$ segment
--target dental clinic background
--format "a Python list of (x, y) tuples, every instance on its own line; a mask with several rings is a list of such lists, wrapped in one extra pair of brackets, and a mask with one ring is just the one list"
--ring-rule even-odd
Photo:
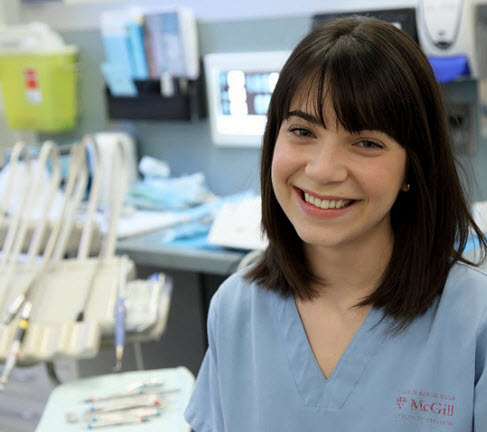
[[(217, 147), (212, 143), (208, 118), (189, 122), (173, 121), (149, 121), (111, 122), (107, 119), (104, 92), (105, 84), (99, 67), (105, 57), (99, 27), (99, 19), (101, 11), (126, 6), (128, 2), (112, 1), (72, 0), (46, 2), (32, 1), (17, 4), (17, 10), (11, 6), (15, 3), (11, 0), (3, 0), (3, 6), (0, 10), (0, 21), (20, 22), (43, 21), (60, 33), (66, 42), (78, 46), (81, 55), (79, 93), (79, 120), (77, 128), (67, 134), (56, 134), (57, 141), (68, 143), (86, 133), (110, 129), (125, 129), (137, 137), (139, 155), (148, 155), (165, 160), (170, 164), (174, 175), (202, 171), (205, 175), (210, 189), (218, 194), (230, 194), (249, 187), (258, 190), (258, 172), (259, 148), (235, 148)], [(338, 3), (318, 0), (307, 0), (303, 1), (283, 0), (279, 2), (254, 0), (229, 2), (222, 0), (151, 1), (141, 0), (136, 2), (129, 2), (135, 5), (186, 6), (192, 8), (197, 20), (199, 47), (201, 57), (209, 53), (249, 52), (260, 51), (291, 50), (297, 41), (310, 30), (313, 14), (321, 13), (409, 7), (416, 7), (416, 1), (356, 0), (345, 0)], [(483, 169), (487, 163), (487, 139), (477, 132), (477, 140), (472, 145), (476, 152), (471, 155), (458, 155), (458, 159), (464, 163), (478, 185), (473, 191), (473, 199), (480, 200), (487, 198), (482, 186), (487, 184), (487, 170)], [(478, 97), (478, 82), (466, 80), (445, 85), (445, 92), (450, 102), (474, 103)], [(0, 145), (6, 145), (13, 138), (0, 118), (0, 136), (8, 138), (1, 140)], [(482, 127), (480, 114), (477, 110), (478, 122), (479, 133)]]
[[(67, 132), (48, 133), (12, 129), (7, 124), (5, 116), (6, 109), (0, 97), (0, 166), (7, 158), (7, 149), (19, 141), (34, 143), (52, 140), (65, 149), (87, 134), (103, 132), (124, 132), (133, 137), (135, 144), (134, 167), (145, 156), (163, 162), (170, 167), (171, 177), (181, 177), (201, 173), (208, 191), (222, 197), (251, 191), (257, 196), (260, 191), (259, 169), (260, 145), (216, 145), (213, 138), (208, 111), (208, 93), (200, 102), (206, 112), (184, 120), (154, 119), (115, 120), (108, 117), (108, 90), (101, 66), (107, 60), (100, 24), (101, 16), (108, 11), (136, 6), (145, 7), (186, 7), (192, 10), (196, 19), (198, 46), (204, 84), (203, 58), (208, 54), (231, 53), (253, 53), (267, 51), (290, 51), (312, 28), (314, 15), (319, 14), (417, 7), (415, 0), (238, 0), (0, 0), (0, 25), (20, 25), (36, 21), (44, 23), (60, 35), (66, 44), (77, 48), (77, 103), (76, 126)], [(196, 271), (190, 258), (182, 256), (168, 260), (169, 274), (174, 281), (168, 323), (160, 340), (143, 343), (139, 353), (127, 347), (124, 360), (127, 370), (134, 369), (142, 357), (144, 370), (184, 366), (196, 377), (207, 347), (205, 310), (212, 294), (234, 268), (225, 273), (215, 271), (217, 259), (209, 260), (207, 273)], [(476, 79), (463, 78), (441, 85), (447, 105), (466, 108), (466, 116), (452, 121), (458, 121), (470, 131), (461, 149), (454, 154), (460, 166), (459, 172), (471, 202), (487, 201), (487, 85)], [(65, 371), (65, 376), (88, 377), (113, 372), (113, 350), (101, 350), (96, 358), (79, 360), (74, 370)], [(40, 373), (44, 378), (33, 385), (27, 384), (23, 388), (32, 392), (36, 404), (30, 412), (32, 425), (37, 422), (53, 385), (48, 383), (43, 368)], [(138, 277), (144, 278), (161, 270), (166, 271), (164, 262), (154, 260), (137, 265)], [(150, 256), (160, 245), (140, 242), (139, 257)], [(0, 432), (4, 432), (2, 422), (11, 415), (3, 413), (9, 406), (0, 394)], [(20, 396), (29, 408), (30, 396)], [(17, 418), (12, 415), (12, 424), (20, 422)]]

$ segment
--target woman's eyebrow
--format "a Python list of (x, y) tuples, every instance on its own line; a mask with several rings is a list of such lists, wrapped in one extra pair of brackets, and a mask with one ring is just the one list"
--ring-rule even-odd
[(314, 124), (320, 125), (322, 124), (321, 120), (305, 112), (298, 110), (291, 110), (293, 111), (289, 111), (286, 117), (287, 118), (294, 116), (302, 118), (307, 121)]

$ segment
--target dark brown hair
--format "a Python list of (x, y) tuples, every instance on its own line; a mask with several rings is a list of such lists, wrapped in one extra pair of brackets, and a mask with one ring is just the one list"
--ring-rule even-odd
[(395, 241), (390, 261), (376, 290), (357, 306), (371, 304), (382, 308), (402, 328), (427, 309), (443, 288), (450, 270), (456, 261), (474, 264), (462, 257), (471, 228), (478, 239), (484, 261), (487, 248), (487, 242), (472, 218), (457, 172), (451, 148), (448, 125), (441, 94), (428, 60), (414, 41), (405, 33), (388, 23), (371, 18), (355, 17), (336, 20), (312, 31), (296, 47), (282, 69), (270, 103), (261, 159), (262, 226), (269, 240), (269, 245), (262, 258), (245, 276), (269, 289), (304, 299), (313, 299), (317, 294), (309, 283), (316, 280), (306, 262), (302, 242), (278, 203), (271, 182), (271, 166), (276, 139), (282, 122), (287, 117), (292, 99), (297, 92), (308, 90), (317, 114), (325, 127), (323, 107), (325, 91), (329, 93), (338, 120), (347, 131), (377, 130), (386, 133), (405, 148), (407, 155), (407, 180), (411, 191), (399, 195), (391, 210), (391, 220)]

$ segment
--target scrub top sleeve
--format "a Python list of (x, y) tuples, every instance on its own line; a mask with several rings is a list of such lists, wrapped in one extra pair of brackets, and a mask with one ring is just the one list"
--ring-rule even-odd
[(474, 432), (482, 432), (487, 431), (487, 321), (487, 312), (484, 313), (481, 326), (478, 331), (477, 340), (475, 366), (475, 382), (474, 405)]
[(194, 390), (187, 408), (184, 415), (186, 420), (195, 432), (224, 432), (220, 392), (220, 384), (217, 359), (217, 347), (216, 328), (217, 328), (216, 299), (218, 293), (214, 295), (210, 307), (208, 317), (208, 340), (209, 346), (206, 353), (195, 384)]

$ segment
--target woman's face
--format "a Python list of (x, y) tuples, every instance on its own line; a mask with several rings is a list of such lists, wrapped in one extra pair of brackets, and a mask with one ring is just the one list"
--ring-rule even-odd
[(392, 239), (390, 211), (401, 189), (405, 190), (406, 152), (402, 146), (386, 134), (376, 131), (363, 131), (358, 134), (350, 134), (338, 123), (329, 99), (325, 99), (324, 111), (327, 130), (306, 103), (294, 97), (287, 117), (281, 125), (275, 145), (272, 164), (272, 183), (276, 198), (304, 244), (333, 248), (357, 245), (361, 242), (374, 241), (383, 246), (384, 239)]

